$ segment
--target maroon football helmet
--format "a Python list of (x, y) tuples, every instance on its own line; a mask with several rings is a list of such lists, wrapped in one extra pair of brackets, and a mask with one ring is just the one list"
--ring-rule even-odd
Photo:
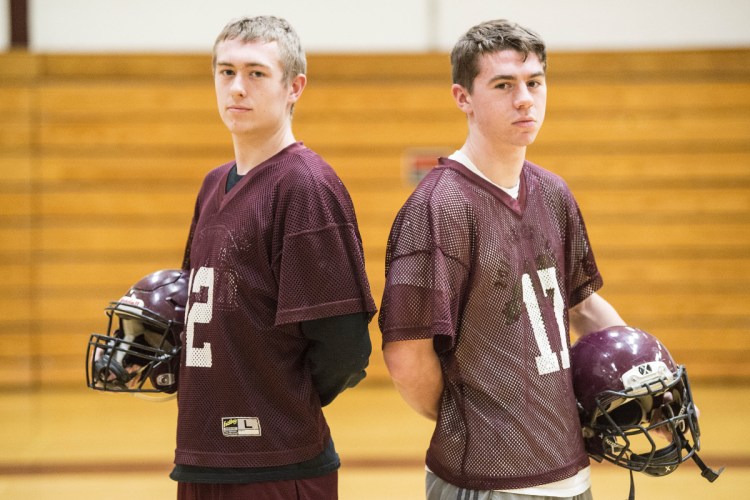
[[(575, 394), (579, 407), (586, 449), (590, 456), (598, 461), (606, 460), (619, 466), (653, 476), (661, 476), (671, 473), (684, 461), (693, 458), (703, 471), (703, 476), (712, 481), (720, 474), (705, 466), (697, 455), (700, 445), (700, 433), (696, 411), (685, 367), (676, 364), (665, 346), (652, 335), (633, 327), (619, 326), (584, 335), (571, 347), (571, 362)], [(666, 437), (670, 442), (661, 448), (657, 443)]]
[(162, 393), (173, 394), (177, 389), (177, 382), (181, 343), (180, 336), (183, 329), (189, 276), (181, 270), (161, 270), (143, 277), (119, 300), (111, 303), (105, 310), (109, 319), (107, 335), (91, 334), (87, 351), (87, 385), (94, 390), (135, 393)]

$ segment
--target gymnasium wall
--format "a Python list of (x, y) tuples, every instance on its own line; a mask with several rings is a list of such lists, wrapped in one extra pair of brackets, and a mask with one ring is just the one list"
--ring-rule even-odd
[[(381, 0), (374, 2), (343, 0), (273, 0), (221, 0), (209, 2), (201, 0), (26, 0), (29, 8), (29, 49), (36, 53), (144, 53), (205, 52), (227, 19), (242, 15), (275, 14), (288, 18), (299, 32), (308, 52), (362, 53), (447, 51), (464, 30), (482, 20), (504, 17), (518, 21), (540, 32), (552, 50), (645, 50), (662, 49), (731, 48), (750, 46), (750, 32), (747, 28), (750, 11), (750, 2), (731, 0), (630, 0), (626, 2), (619, 0), (537, 0), (531, 3), (507, 0)], [(10, 0), (0, 0), (0, 50), (7, 49), (9, 24), (5, 21)]]
[[(42, 54), (11, 52), (0, 55), (0, 277), (0, 389), (20, 389), (83, 385), (85, 344), (90, 333), (106, 328), (103, 308), (147, 272), (179, 266), (195, 196), (204, 172), (232, 157), (231, 139), (216, 114), (208, 54)], [(548, 117), (540, 135), (528, 158), (566, 177), (580, 202), (605, 281), (603, 292), (629, 323), (661, 336), (677, 360), (687, 365), (693, 379), (750, 383), (750, 292), (746, 284), (750, 278), (750, 49), (716, 49), (712, 50), (559, 52), (550, 53)], [(309, 55), (309, 84), (293, 118), (296, 136), (328, 159), (350, 189), (361, 224), (368, 272), (377, 303), (382, 295), (385, 243), (392, 218), (413, 187), (404, 175), (403, 162), (413, 149), (435, 151), (460, 147), (465, 135), (465, 119), (450, 99), (449, 66), (446, 53), (378, 54), (317, 54)], [(373, 321), (370, 378), (387, 383), (377, 323)]]
[[(540, 31), (551, 49), (549, 117), (529, 158), (567, 177), (583, 207), (606, 282), (604, 293), (632, 324), (655, 331), (700, 378), (715, 380), (750, 380), (743, 362), (750, 348), (750, 317), (744, 283), (749, 277), (750, 149), (748, 143), (750, 3), (727, 0), (536, 1), (532, 4), (505, 0), (382, 0), (378, 2), (279, 0), (272, 4), (258, 0), (128, 0), (29, 0), (29, 50), (10, 50), (9, 0), (0, 0), (0, 89), (0, 275), (5, 286), (0, 289), (0, 389), (82, 384), (87, 335), (105, 328), (104, 307), (141, 276), (157, 268), (178, 266), (194, 196), (204, 172), (231, 157), (231, 140), (216, 114), (207, 51), (226, 20), (239, 15), (274, 14), (288, 18), (299, 32), (310, 57), (310, 83), (294, 117), (297, 136), (329, 158), (351, 190), (362, 225), (368, 268), (377, 302), (382, 292), (384, 245), (393, 215), (411, 189), (402, 166), (414, 149), (431, 154), (460, 146), (465, 132), (464, 119), (450, 100), (446, 52), (464, 29), (487, 18), (508, 17)], [(379, 349), (379, 332), (373, 322), (374, 353), (370, 377), (387, 381)]]

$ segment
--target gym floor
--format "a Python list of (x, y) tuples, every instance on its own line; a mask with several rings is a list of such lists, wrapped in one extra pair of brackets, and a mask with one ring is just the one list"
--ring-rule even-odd
[[(157, 403), (141, 400), (130, 396), (95, 392), (85, 388), (54, 392), (0, 392), (0, 498), (7, 500), (79, 500), (83, 499), (132, 500), (173, 499), (177, 487), (168, 477), (172, 459), (176, 413), (176, 402)], [(408, 500), (424, 498), (424, 454), (431, 432), (431, 423), (412, 412), (389, 384), (367, 382), (343, 395), (325, 410), (343, 464), (339, 474), (341, 500)], [(669, 476), (658, 478), (635, 474), (637, 500), (702, 499), (746, 499), (750, 486), (750, 435), (744, 433), (744, 425), (750, 417), (750, 386), (729, 387), (693, 383), (694, 397), (701, 411), (702, 449), (700, 455), (712, 468), (727, 467), (716, 483), (707, 483), (691, 460)], [(592, 470), (594, 496), (598, 500), (626, 499), (630, 488), (627, 470), (608, 464), (594, 464)]]

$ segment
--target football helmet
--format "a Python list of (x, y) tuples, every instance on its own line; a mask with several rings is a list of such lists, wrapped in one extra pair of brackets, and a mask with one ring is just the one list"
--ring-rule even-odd
[(133, 393), (158, 393), (175, 394), (177, 386), (181, 344), (180, 336), (184, 326), (185, 309), (188, 295), (188, 275), (180, 270), (168, 269), (154, 272), (146, 276), (133, 285), (125, 295), (104, 309), (109, 320), (106, 335), (92, 334), (89, 340), (87, 352), (87, 386), (96, 390)]
[[(686, 370), (683, 365), (677, 365), (664, 345), (655, 337), (639, 329), (623, 326), (616, 326), (582, 336), (571, 348), (571, 366), (575, 393), (580, 413), (585, 446), (589, 455), (599, 462), (605, 460), (632, 471), (642, 472), (651, 476), (663, 476), (672, 472), (682, 463), (691, 458), (701, 467), (703, 476), (713, 482), (722, 471), (712, 471), (696, 456), (700, 446), (700, 432), (697, 415)], [(668, 444), (662, 447), (657, 443), (666, 437)]]

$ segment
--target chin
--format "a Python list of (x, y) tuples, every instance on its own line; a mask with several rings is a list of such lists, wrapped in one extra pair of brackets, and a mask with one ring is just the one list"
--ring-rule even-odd
[(534, 133), (523, 137), (519, 139), (518, 144), (519, 146), (523, 146), (524, 147), (532, 145), (535, 141), (538, 133)]

